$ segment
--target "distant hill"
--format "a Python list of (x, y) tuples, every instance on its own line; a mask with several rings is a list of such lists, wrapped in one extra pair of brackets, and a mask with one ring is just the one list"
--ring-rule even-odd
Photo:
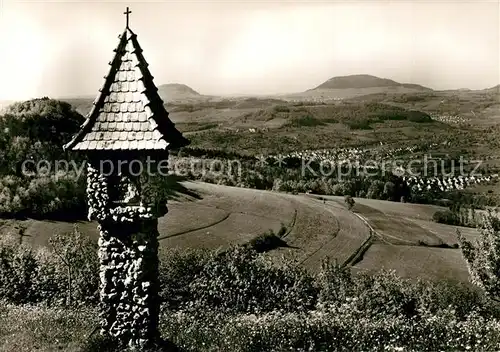
[(347, 99), (369, 95), (378, 94), (411, 94), (421, 92), (434, 92), (431, 88), (425, 87), (417, 84), (401, 83), (388, 79), (380, 78), (375, 76), (364, 74), (333, 77), (314, 88), (302, 92), (280, 95), (280, 98), (288, 100), (318, 100), (325, 101), (343, 99)]
[(428, 90), (432, 90), (432, 89), (416, 84), (400, 83), (389, 79), (381, 78), (375, 76), (364, 74), (357, 75), (341, 76), (331, 78), (318, 86), (311, 90), (326, 89), (358, 89), (380, 87), (400, 87), (417, 89)]
[(495, 86), (484, 90), (485, 92), (490, 93), (500, 94), (500, 84), (499, 84)]
[(172, 83), (168, 84), (165, 84), (158, 86), (158, 92), (163, 101), (167, 103), (171, 101), (185, 100), (202, 98), (204, 96), (199, 93), (190, 87), (184, 84), (176, 83)]

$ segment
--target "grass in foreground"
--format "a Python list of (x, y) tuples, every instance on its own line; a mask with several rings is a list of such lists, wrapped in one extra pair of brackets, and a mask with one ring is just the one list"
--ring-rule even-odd
[(70, 351), (79, 351), (97, 324), (96, 308), (85, 307), (74, 309), (70, 309), (59, 307), (48, 307), (24, 305), (22, 306), (3, 303), (0, 306), (0, 351), (6, 352), (51, 351), (59, 350)]

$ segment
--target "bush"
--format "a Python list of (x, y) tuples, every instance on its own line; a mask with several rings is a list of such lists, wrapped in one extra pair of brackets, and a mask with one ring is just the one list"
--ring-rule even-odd
[(471, 243), (459, 232), (459, 241), (462, 251), (462, 253), (468, 264), (469, 271), (473, 282), (482, 289), (491, 297), (500, 302), (500, 261), (499, 257), (500, 251), (500, 219), (495, 215), (490, 212), (484, 221), (480, 229), (480, 236), (475, 244)]
[(498, 321), (486, 320), (473, 314), (462, 320), (458, 320), (451, 311), (447, 310), (415, 320), (400, 317), (388, 319), (384, 316), (367, 318), (348, 303), (341, 307), (331, 307), (305, 312), (284, 313), (278, 312), (270, 312), (258, 316), (245, 314), (235, 316), (221, 315), (216, 313), (206, 314), (179, 313), (169, 314), (163, 326), (163, 331), (174, 339), (175, 343), (183, 350), (194, 351), (198, 350), (213, 351), (374, 351), (388, 350), (390, 351), (485, 350), (497, 349), (500, 342), (500, 334), (497, 328)]
[(281, 238), (286, 232), (286, 228), (282, 226), (277, 235), (271, 230), (252, 239), (246, 246), (251, 249), (256, 251), (257, 253), (261, 253), (265, 252), (281, 247), (286, 247), (287, 243)]
[(25, 246), (12, 247), (10, 246), (2, 246), (0, 249), (0, 297), (14, 303), (20, 303), (37, 302), (42, 299), (38, 290), (38, 284), (43, 280), (39, 277), (40, 267), (34, 252)]
[(169, 307), (176, 307), (190, 300), (191, 296), (191, 292), (189, 286), (201, 272), (212, 255), (211, 252), (204, 250), (185, 250), (164, 248), (162, 247), (159, 251), (160, 264), (159, 265), (160, 296), (163, 302)]
[(190, 303), (196, 306), (225, 311), (254, 313), (279, 309), (290, 311), (304, 310), (312, 307), (315, 301), (316, 293), (312, 278), (303, 269), (292, 263), (286, 263), (281, 267), (277, 267), (251, 249), (243, 247), (234, 247), (222, 253), (216, 253), (211, 256), (189, 287), (193, 301)]
[(355, 293), (354, 288), (355, 288), (354, 281), (349, 268), (340, 266), (336, 261), (332, 262), (329, 258), (325, 258), (321, 264), (321, 269), (316, 277), (316, 284), (319, 290), (318, 297), (318, 304), (334, 304), (340, 302), (346, 301), (348, 297), (352, 297)]
[[(463, 286), (457, 290), (453, 285), (446, 286), (424, 282), (415, 282), (401, 279), (391, 272), (384, 272), (374, 275), (351, 276), (349, 270), (325, 260), (320, 272), (314, 279), (318, 292), (316, 306), (307, 310), (275, 310), (254, 314), (223, 311), (195, 306), (177, 311), (163, 310), (162, 331), (174, 341), (179, 348), (187, 350), (230, 350), (247, 351), (270, 350), (365, 350), (369, 351), (386, 350), (474, 350), (495, 349), (500, 346), (499, 317), (483, 313), (480, 308), (490, 306), (480, 295)], [(465, 298), (467, 303), (461, 301)]]
[(84, 237), (76, 230), (71, 233), (53, 236), (50, 241), (52, 249), (42, 248), (37, 250), (12, 242), (5, 241), (0, 244), (0, 298), (13, 303), (45, 303), (49, 304), (65, 302), (69, 304), (76, 304), (97, 303), (99, 283), (97, 249), (96, 244)]
[(354, 199), (349, 195), (346, 195), (344, 199), (344, 201), (348, 209), (350, 210), (354, 207), (355, 203)]

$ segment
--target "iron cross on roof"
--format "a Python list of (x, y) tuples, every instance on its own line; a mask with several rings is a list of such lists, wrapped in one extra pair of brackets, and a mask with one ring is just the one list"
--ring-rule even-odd
[(129, 7), (127, 7), (125, 12), (123, 14), (127, 15), (126, 16), (126, 28), (130, 27), (129, 26), (129, 14), (132, 13), (129, 9)]

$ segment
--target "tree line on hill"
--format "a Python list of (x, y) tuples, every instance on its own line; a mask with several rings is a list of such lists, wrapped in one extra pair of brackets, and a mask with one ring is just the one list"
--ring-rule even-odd
[[(290, 158), (282, 160), (283, 165), (279, 166), (275, 161), (258, 160), (253, 157), (241, 156), (236, 153), (226, 153), (222, 151), (210, 151), (210, 156), (204, 154), (204, 150), (196, 148), (185, 148), (180, 154), (173, 154), (173, 160), (176, 164), (176, 169), (189, 179), (231, 186), (296, 193), (313, 193), (317, 194), (343, 196), (347, 195), (355, 197), (426, 204), (434, 204), (448, 206), (452, 204), (477, 208), (484, 208), (490, 206), (498, 206), (499, 200), (494, 196), (468, 193), (454, 190), (444, 192), (434, 188), (420, 190), (413, 187), (401, 176), (387, 171), (371, 171), (367, 173), (348, 166), (340, 166), (325, 170), (329, 175), (323, 175), (325, 171), (319, 162), (307, 162), (308, 172), (304, 172), (302, 162), (299, 158)], [(198, 158), (204, 158), (205, 163), (200, 163), (200, 168), (193, 168), (193, 163), (187, 162), (183, 164), (179, 159), (189, 159), (190, 155), (194, 155)], [(211, 167), (219, 162), (226, 167), (222, 172)], [(230, 164), (236, 159), (239, 163), (239, 168), (230, 169), (226, 166)]]
[[(76, 173), (72, 172), (62, 175), (55, 175), (50, 169), (59, 160), (73, 160), (77, 162), (84, 160), (79, 156), (63, 151), (62, 146), (79, 130), (84, 118), (67, 103), (46, 98), (42, 98), (11, 104), (0, 118), (0, 215), (11, 217), (35, 217), (39, 218), (64, 217), (80, 217), (85, 207), (85, 178), (76, 178)], [(40, 173), (31, 175), (34, 165), (42, 160), (46, 161)]]

